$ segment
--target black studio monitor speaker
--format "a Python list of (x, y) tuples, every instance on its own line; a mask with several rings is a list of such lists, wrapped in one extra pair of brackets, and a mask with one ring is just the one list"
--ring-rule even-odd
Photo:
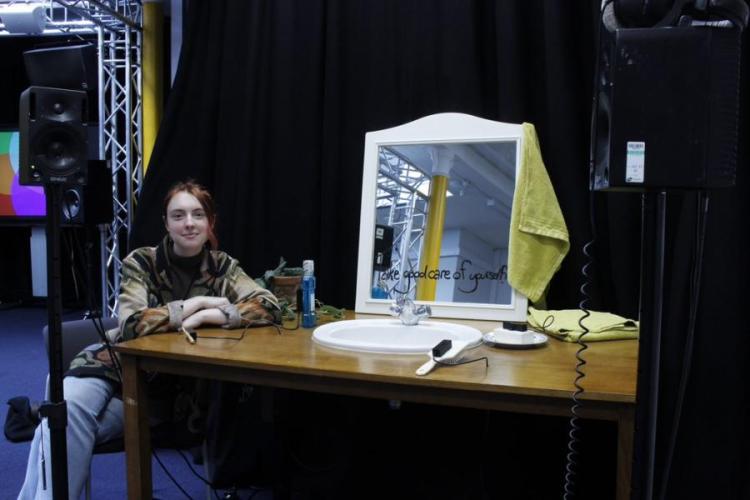
[[(591, 187), (596, 190), (697, 189), (733, 186), (735, 182), (737, 158), (741, 33), (747, 21), (747, 6), (743, 0), (705, 2), (706, 10), (696, 11), (691, 2), (610, 2), (603, 14), (600, 35), (591, 137)], [(648, 16), (638, 18), (639, 5), (662, 6), (663, 12), (647, 12)]]
[(61, 88), (94, 92), (98, 87), (98, 69), (96, 48), (90, 43), (79, 44), (72, 45), (62, 45), (40, 48), (24, 51), (24, 63), (29, 83), (34, 86)]
[(393, 249), (394, 230), (393, 227), (381, 224), (376, 224), (375, 229), (373, 265), (373, 269), (379, 271), (385, 271), (389, 269), (391, 265), (391, 256)]
[(111, 167), (109, 161), (101, 160), (88, 160), (88, 181), (86, 185), (72, 185), (63, 187), (62, 204), (62, 213), (61, 222), (65, 225), (86, 225), (111, 224), (113, 217), (113, 203)]
[(20, 183), (24, 185), (41, 185), (53, 183), (68, 184), (85, 184), (87, 176), (88, 148), (86, 113), (87, 103), (86, 93), (82, 91), (31, 86), (21, 94), (19, 123), (20, 137)]

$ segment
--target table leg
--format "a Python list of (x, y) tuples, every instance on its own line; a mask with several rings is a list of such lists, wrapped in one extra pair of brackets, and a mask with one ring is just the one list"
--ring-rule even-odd
[(145, 373), (139, 367), (137, 357), (122, 355), (121, 362), (123, 373), (123, 399), (125, 411), (124, 437), (126, 457), (128, 492), (128, 499), (133, 500), (151, 500), (152, 494), (151, 457), (150, 434), (148, 419), (148, 403), (146, 389)]
[(634, 412), (633, 408), (625, 408), (620, 411), (617, 424), (618, 428), (616, 495), (617, 500), (630, 500), (631, 496), (631, 483), (633, 452), (634, 426)]

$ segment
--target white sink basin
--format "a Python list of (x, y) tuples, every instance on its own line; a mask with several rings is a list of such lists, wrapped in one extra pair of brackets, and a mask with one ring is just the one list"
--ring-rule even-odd
[(466, 341), (470, 347), (480, 344), (483, 336), (480, 331), (471, 327), (443, 322), (425, 321), (413, 326), (403, 325), (399, 319), (365, 319), (342, 321), (326, 324), (315, 329), (313, 333), (313, 341), (328, 347), (356, 351), (395, 354), (420, 354), (429, 353), (434, 346), (444, 339)]

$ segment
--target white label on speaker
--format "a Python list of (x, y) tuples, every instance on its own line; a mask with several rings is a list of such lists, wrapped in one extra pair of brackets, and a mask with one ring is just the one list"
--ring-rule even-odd
[(625, 181), (628, 183), (644, 183), (645, 157), (645, 142), (639, 142), (633, 141), (627, 143), (626, 166), (626, 176)]

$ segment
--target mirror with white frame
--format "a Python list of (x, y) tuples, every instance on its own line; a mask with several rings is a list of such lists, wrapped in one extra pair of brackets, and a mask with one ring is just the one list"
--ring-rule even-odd
[(508, 260), (511, 211), (523, 139), (522, 126), (492, 121), (459, 113), (443, 113), (425, 117), (397, 127), (366, 133), (365, 143), (356, 304), (356, 312), (386, 314), (393, 300), (404, 295), (421, 304), (430, 304), (434, 317), (512, 321), (526, 321), (527, 298), (508, 285)]

